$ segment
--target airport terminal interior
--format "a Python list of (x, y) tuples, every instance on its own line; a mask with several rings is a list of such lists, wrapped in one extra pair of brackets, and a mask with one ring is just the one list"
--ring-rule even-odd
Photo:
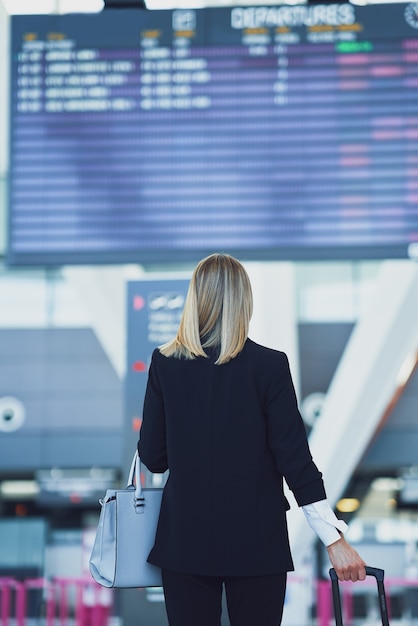
[[(242, 260), (253, 284), (254, 308), (249, 337), (287, 354), (312, 454), (324, 476), (329, 501), (340, 519), (348, 522), (347, 538), (370, 565), (384, 570), (390, 623), (417, 626), (418, 615), (418, 3), (328, 2), (287, 3), (213, 0), (0, 0), (0, 626), (131, 626), (167, 626), (162, 587), (114, 591), (97, 585), (89, 574), (89, 560), (105, 490), (124, 485), (138, 437), (149, 362), (153, 350), (176, 333), (193, 267), (207, 254), (224, 251)], [(295, 569), (289, 576), (283, 626), (329, 626), (334, 623), (327, 554), (289, 492), (288, 522)], [(374, 579), (362, 583), (342, 585), (344, 623), (374, 626), (381, 623)], [(142, 471), (147, 486), (162, 486), (166, 476)]]

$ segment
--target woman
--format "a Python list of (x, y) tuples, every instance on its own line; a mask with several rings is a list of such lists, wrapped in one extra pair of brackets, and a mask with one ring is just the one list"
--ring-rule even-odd
[(248, 276), (241, 263), (228, 255), (214, 254), (201, 261), (193, 273), (177, 337), (154, 351), (149, 372), (138, 451), (143, 462), (153, 472), (170, 471), (164, 494), (155, 543), (148, 560), (162, 569), (167, 613), (170, 626), (220, 626), (222, 592), (224, 585), (231, 626), (279, 626), (282, 616), (287, 572), (293, 570), (286, 523), (286, 510), (290, 507), (282, 491), (284, 478), (313, 527), (327, 547), (331, 562), (341, 580), (363, 580), (365, 576), (364, 562), (341, 534), (346, 525), (337, 519), (327, 503), (322, 477), (311, 457), (303, 423), (298, 409), (286, 354), (255, 344), (247, 336), (252, 310), (252, 293)]

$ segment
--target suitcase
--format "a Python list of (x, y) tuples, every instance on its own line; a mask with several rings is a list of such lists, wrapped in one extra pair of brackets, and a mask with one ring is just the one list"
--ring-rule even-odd
[[(381, 618), (383, 626), (389, 626), (388, 614), (386, 597), (384, 585), (384, 570), (368, 566), (366, 566), (366, 575), (375, 577), (377, 585), (377, 588)], [(339, 581), (334, 568), (330, 568), (329, 573), (332, 584), (332, 593), (336, 626), (343, 626), (340, 592), (339, 587)]]

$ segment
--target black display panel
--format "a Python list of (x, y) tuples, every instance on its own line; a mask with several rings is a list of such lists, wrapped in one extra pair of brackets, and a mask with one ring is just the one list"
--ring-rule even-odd
[(54, 265), (74, 263), (108, 263), (194, 260), (212, 251), (224, 251), (249, 259), (309, 259), (400, 258), (418, 253), (418, 3), (357, 7), (350, 4), (257, 7), (162, 11), (108, 10), (96, 15), (15, 16), (12, 20), (12, 90), (11, 168), (8, 263)]

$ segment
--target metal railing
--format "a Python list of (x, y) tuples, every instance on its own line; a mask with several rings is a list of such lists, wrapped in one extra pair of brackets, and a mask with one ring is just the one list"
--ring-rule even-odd
[[(113, 591), (102, 587), (89, 578), (84, 579), (76, 578), (55, 578), (51, 580), (43, 578), (28, 579), (21, 582), (14, 579), (5, 577), (0, 579), (0, 612), (1, 626), (28, 626), (33, 621), (42, 623), (46, 626), (107, 626), (112, 615), (113, 601)], [(30, 602), (30, 594), (35, 591), (39, 593), (38, 608), (34, 613), (28, 610)]]

